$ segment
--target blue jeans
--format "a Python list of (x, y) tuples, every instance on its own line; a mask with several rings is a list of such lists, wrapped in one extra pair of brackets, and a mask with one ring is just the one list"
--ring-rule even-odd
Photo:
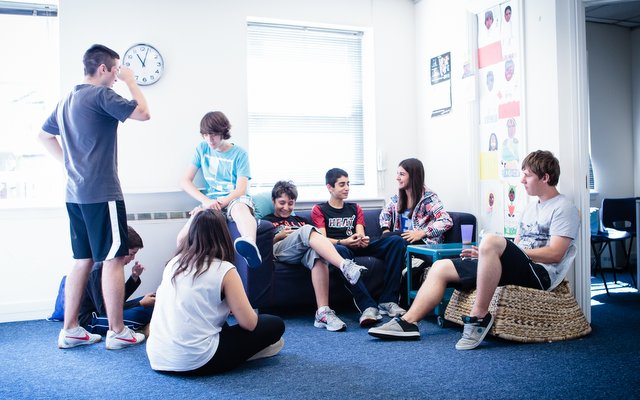
[(375, 301), (361, 279), (353, 286), (348, 285), (358, 308), (363, 312), (366, 308), (371, 307), (377, 308), (378, 303), (392, 302), (397, 303), (399, 299), (400, 288), (401, 284), (401, 276), (404, 266), (406, 247), (406, 242), (402, 237), (395, 235), (391, 235), (371, 242), (367, 248), (351, 248), (341, 245), (335, 245), (336, 249), (341, 256), (346, 259), (352, 259), (358, 256), (371, 256), (384, 260), (385, 265), (384, 286), (378, 302)]
[[(135, 306), (137, 307), (128, 308), (123, 310), (123, 319), (124, 325), (133, 330), (140, 330), (150, 322), (153, 310), (153, 307)], [(91, 322), (87, 326), (83, 327), (90, 332), (95, 334), (106, 335), (109, 328), (108, 319), (106, 315), (99, 315), (94, 312)], [(138, 301), (142, 299), (142, 297), (137, 298), (131, 301)]]

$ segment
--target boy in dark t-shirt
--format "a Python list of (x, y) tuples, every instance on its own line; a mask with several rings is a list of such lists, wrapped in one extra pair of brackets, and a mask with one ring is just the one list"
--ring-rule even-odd
[(407, 312), (396, 304), (399, 298), (401, 275), (404, 264), (404, 256), (406, 249), (406, 242), (402, 237), (394, 235), (386, 237), (370, 242), (369, 237), (365, 235), (364, 224), (364, 215), (360, 206), (356, 203), (345, 202), (349, 192), (349, 180), (347, 172), (337, 167), (326, 172), (326, 184), (331, 196), (329, 201), (321, 204), (315, 205), (312, 211), (312, 221), (322, 234), (326, 235), (342, 257), (351, 259), (356, 256), (372, 256), (384, 260), (386, 268), (383, 291), (378, 302), (371, 296), (362, 280), (351, 288), (356, 304), (362, 313), (359, 324), (363, 327), (374, 325), (383, 318), (380, 314), (386, 314), (392, 317), (399, 316)]
[(280, 262), (292, 264), (301, 263), (311, 270), (311, 276), (318, 308), (315, 314), (314, 327), (325, 328), (330, 331), (340, 331), (346, 329), (346, 324), (338, 318), (333, 310), (329, 306), (329, 276), (328, 263), (338, 266), (347, 280), (353, 285), (358, 282), (361, 274), (366, 268), (358, 265), (350, 259), (344, 259), (336, 250), (332, 243), (304, 218), (292, 215), (297, 197), (297, 188), (292, 182), (278, 181), (272, 190), (272, 199), (275, 212), (262, 218), (271, 222), (275, 228), (273, 251), (274, 259)]

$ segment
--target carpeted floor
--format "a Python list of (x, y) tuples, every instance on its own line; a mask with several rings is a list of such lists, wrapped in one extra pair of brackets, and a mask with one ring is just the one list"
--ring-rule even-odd
[(270, 398), (287, 399), (316, 398), (397, 398), (402, 399), (417, 398), (571, 399), (640, 398), (640, 338), (640, 294), (625, 284), (616, 286), (610, 283), (611, 296), (594, 291), (592, 334), (586, 338), (558, 343), (522, 344), (490, 338), (478, 350), (461, 352), (453, 348), (461, 333), (460, 327), (438, 327), (433, 318), (421, 322), (422, 340), (415, 342), (384, 342), (371, 337), (357, 325), (358, 314), (343, 310), (339, 315), (348, 325), (347, 332), (333, 333), (313, 327), (311, 314), (286, 315), (285, 347), (277, 357), (248, 363), (244, 368), (223, 375), (203, 378), (186, 378), (157, 374), (149, 368), (144, 346), (118, 351), (106, 351), (103, 344), (68, 350), (57, 350), (56, 338), (62, 323), (35, 321), (0, 324), (0, 399), (83, 399), (108, 398), (117, 399), (230, 398), (253, 399)]

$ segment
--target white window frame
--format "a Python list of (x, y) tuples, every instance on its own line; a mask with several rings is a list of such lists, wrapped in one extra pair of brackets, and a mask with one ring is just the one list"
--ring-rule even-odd
[[(4, 96), (0, 102), (8, 115), (0, 121), (2, 150), (0, 160), (0, 210), (5, 209), (51, 207), (51, 204), (61, 204), (64, 197), (64, 171), (62, 165), (46, 152), (45, 148), (38, 143), (37, 136), (42, 124), (51, 112), (59, 98), (59, 26), (57, 0), (46, 2), (56, 4), (14, 2), (0, 1), (0, 17), (18, 20), (28, 31), (33, 18), (47, 17), (41, 21), (47, 24), (46, 38), (36, 37), (36, 41), (43, 44), (43, 49), (37, 49), (27, 43), (32, 37), (28, 38), (20, 32), (13, 32), (2, 47), (4, 53), (13, 60), (20, 60), (19, 64), (13, 63), (5, 66), (0, 83)], [(18, 54), (24, 48), (28, 56), (23, 57)], [(27, 103), (27, 107), (20, 107), (19, 102)], [(13, 30), (14, 23), (5, 25)], [(19, 71), (25, 71), (26, 75), (21, 75)], [(15, 71), (17, 65), (21, 70)]]
[[(247, 30), (250, 24), (268, 24), (298, 27), (308, 27), (314, 29), (348, 31), (360, 32), (362, 44), (361, 62), (362, 74), (362, 145), (363, 175), (364, 183), (352, 183), (350, 199), (369, 199), (377, 197), (377, 179), (375, 155), (376, 149), (373, 98), (373, 75), (372, 32), (368, 29), (359, 27), (331, 25), (315, 23), (257, 18), (247, 18)], [(274, 140), (274, 149), (264, 148), (255, 149), (249, 146), (249, 155), (252, 161), (252, 172), (261, 166), (255, 161), (257, 157), (262, 156), (271, 161), (270, 168), (281, 168), (285, 171), (299, 169), (299, 163), (291, 162), (285, 157), (279, 157), (276, 148), (278, 143)], [(324, 179), (325, 171), (319, 172), (318, 185), (299, 185), (293, 176), (288, 177), (285, 172), (281, 179), (291, 179), (297, 184), (299, 193), (298, 201), (314, 201), (327, 199), (328, 195)], [(323, 156), (314, 153), (313, 143), (301, 143), (301, 153), (306, 154), (308, 162), (312, 163), (315, 157)], [(270, 191), (273, 183), (262, 183), (252, 179), (251, 194)], [(350, 175), (354, 173), (336, 160), (334, 167), (345, 168)], [(249, 143), (251, 143), (251, 128), (249, 128)], [(252, 113), (249, 113), (249, 121)]]

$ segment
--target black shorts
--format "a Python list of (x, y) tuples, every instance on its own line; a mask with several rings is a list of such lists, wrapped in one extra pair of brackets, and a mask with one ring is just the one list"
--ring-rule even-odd
[[(545, 268), (541, 265), (534, 263), (516, 244), (507, 239), (507, 245), (500, 259), (501, 260), (502, 270), (499, 286), (510, 285), (515, 285), (537, 289), (546, 290), (550, 287), (550, 278)], [(460, 278), (459, 282), (451, 286), (461, 290), (469, 291), (476, 288), (477, 274), (477, 259), (465, 258), (451, 259)]]
[(128, 242), (126, 211), (124, 201), (120, 200), (100, 203), (84, 204), (66, 203), (67, 210), (70, 220), (70, 229), (71, 241), (74, 259), (91, 259), (95, 262), (109, 260), (114, 258), (128, 255)]

